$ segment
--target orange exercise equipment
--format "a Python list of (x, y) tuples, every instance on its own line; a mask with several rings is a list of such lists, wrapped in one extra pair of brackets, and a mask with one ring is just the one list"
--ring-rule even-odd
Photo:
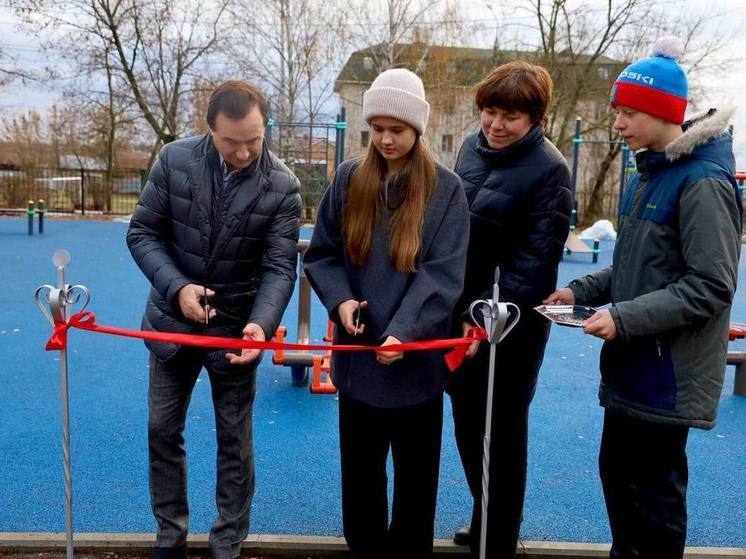
[[(331, 351), (320, 355), (305, 351), (295, 351), (275, 350), (272, 360), (273, 364), (291, 367), (292, 381), (293, 386), (309, 386), (310, 392), (316, 394), (333, 394), (337, 391), (331, 380), (330, 372), (331, 368)], [(302, 269), (302, 258), (311, 241), (302, 238), (297, 244), (300, 257), (297, 343), (307, 345), (310, 341), (311, 297), (311, 286)], [(275, 333), (275, 339), (279, 342), (286, 342), (287, 330), (286, 326), (280, 326)], [(327, 333), (323, 340), (332, 342), (334, 324), (330, 321), (327, 327)], [(311, 370), (311, 381), (309, 385), (309, 367)]]

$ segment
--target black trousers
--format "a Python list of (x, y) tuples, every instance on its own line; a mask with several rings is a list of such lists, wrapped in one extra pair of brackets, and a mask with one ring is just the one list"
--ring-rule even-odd
[[(541, 365), (549, 332), (548, 322), (530, 309), (522, 310), (522, 320), (498, 347), (496, 363), (490, 453), (490, 476), (486, 547), (489, 559), (512, 559), (515, 555), (522, 515), (526, 484), (529, 407), (534, 395), (539, 369)], [(481, 520), (482, 472), (483, 448), (489, 361), (489, 344), (482, 343), (476, 355), (465, 363), (453, 376), (449, 389), (452, 405), (456, 440), (473, 500), (471, 527), (471, 555), (478, 558)]]
[(686, 496), (688, 477), (686, 446), (689, 427), (664, 425), (630, 417), (617, 412), (606, 410), (599, 456), (599, 467), (612, 535), (611, 559), (682, 559), (684, 551), (687, 525)]
[[(341, 462), (343, 526), (351, 558), (399, 558), (416, 559), (430, 557), (432, 553), (434, 524), (441, 444), (443, 395), (417, 405), (400, 408), (377, 408), (340, 394), (339, 407), (339, 423)], [(389, 448), (392, 452), (394, 471), (393, 501), (391, 523), (388, 522), (388, 509), (386, 464)]]

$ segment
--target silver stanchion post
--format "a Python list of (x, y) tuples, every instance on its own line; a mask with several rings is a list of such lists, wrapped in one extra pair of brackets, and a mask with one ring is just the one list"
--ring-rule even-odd
[[(518, 322), (520, 318), (520, 308), (512, 303), (499, 301), (499, 266), (495, 271), (492, 299), (475, 301), (470, 305), (469, 312), (473, 321), (477, 324), (483, 324), (488, 336), (490, 347), (486, 408), (485, 431), (483, 442), (482, 480), (482, 493), (479, 554), (480, 559), (485, 559), (489, 494), (489, 477), (492, 413), (495, 381), (496, 355), (497, 346), (508, 334)], [(509, 310), (514, 308), (514, 314)], [(481, 313), (481, 317), (476, 316)]]
[[(81, 310), (87, 305), (90, 297), (87, 287), (80, 285), (70, 285), (65, 283), (65, 268), (70, 262), (71, 258), (68, 251), (60, 249), (54, 252), (52, 261), (56, 268), (57, 287), (47, 284), (38, 287), (34, 294), (34, 299), (41, 312), (53, 327), (59, 323), (68, 323), (72, 313), (72, 308), (82, 297), (84, 301)], [(69, 418), (68, 377), (67, 349), (60, 349), (60, 358), (61, 404), (63, 439), (63, 456), (65, 499), (66, 543), (67, 559), (73, 559), (72, 471), (71, 462)], [(47, 296), (42, 295), (45, 291)]]

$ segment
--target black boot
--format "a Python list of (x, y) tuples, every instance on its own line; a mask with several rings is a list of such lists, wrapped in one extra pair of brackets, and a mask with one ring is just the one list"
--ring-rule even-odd
[(465, 546), (469, 546), (471, 542), (470, 524), (457, 530), (454, 534), (453, 540), (455, 544)]

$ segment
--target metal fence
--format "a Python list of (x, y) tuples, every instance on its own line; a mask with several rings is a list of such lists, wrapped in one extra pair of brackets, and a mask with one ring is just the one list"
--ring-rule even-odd
[(118, 215), (128, 215), (132, 213), (139, 198), (145, 174), (145, 170), (129, 169), (117, 169), (109, 179), (105, 171), (85, 169), (55, 168), (32, 168), (22, 169), (0, 170), (0, 210), (25, 210), (29, 201), (37, 202), (43, 199), (47, 211), (73, 213), (96, 213)]
[(301, 196), (303, 204), (302, 219), (306, 221), (314, 221), (321, 198), (337, 167), (343, 160), (346, 124), (344, 108), (335, 123), (305, 123), (270, 121), (265, 134), (265, 139), (269, 147), (293, 172), (301, 183)]

